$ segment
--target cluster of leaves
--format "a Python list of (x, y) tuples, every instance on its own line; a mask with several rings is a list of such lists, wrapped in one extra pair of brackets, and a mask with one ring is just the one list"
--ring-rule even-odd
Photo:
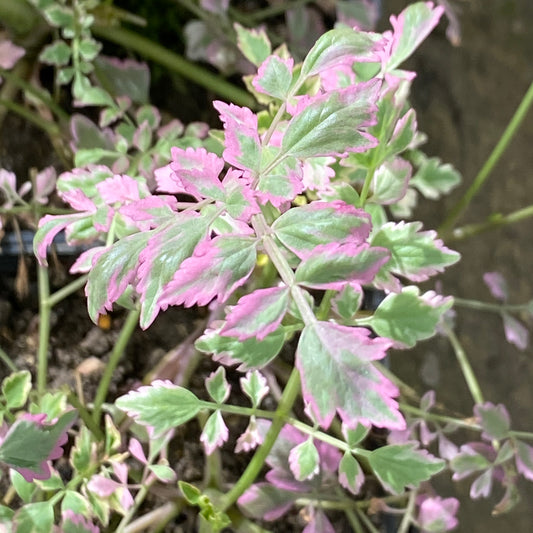
[[(512, 432), (503, 406), (478, 405), (475, 411), (483, 441), (458, 448), (447, 436), (455, 427), (429, 421), (435, 398), (430, 393), (422, 398), (417, 419), (406, 418), (398, 403), (399, 389), (379, 363), (391, 348), (406, 349), (434, 335), (454, 300), (417, 286), (459, 260), (459, 254), (447, 248), (434, 231), (423, 229), (421, 222), (407, 222), (419, 197), (436, 200), (460, 182), (456, 170), (419, 150), (424, 140), (407, 97), (415, 74), (399, 68), (437, 24), (444, 11), (430, 2), (413, 4), (391, 20), (393, 30), (380, 34), (353, 29), (352, 17), (364, 15), (370, 28), (376, 4), (361, 2), (357, 13), (345, 1), (338, 4), (344, 23), (319, 37), (313, 47), (273, 47), (266, 31), (234, 26), (239, 55), (247, 60), (245, 83), (263, 109), (259, 111), (220, 101), (213, 102), (224, 129), (211, 131), (204, 123), (163, 122), (159, 111), (149, 104), (149, 73), (145, 65), (98, 56), (101, 48), (90, 33), (98, 0), (65, 1), (33, 0), (59, 37), (42, 51), (40, 60), (56, 67), (59, 85), (71, 84), (75, 105), (100, 107), (98, 125), (80, 114), (70, 118), (75, 168), (58, 176), (48, 168), (33, 179), (33, 203), (44, 203), (52, 189), (71, 209), (69, 213), (42, 217), (33, 248), (42, 268), (46, 265), (47, 248), (63, 230), (69, 243), (94, 243), (75, 262), (70, 272), (87, 274), (86, 292), (89, 314), (94, 321), (117, 305), (138, 311), (143, 330), (170, 306), (210, 306), (214, 319), (194, 343), (196, 351), (210, 355), (220, 366), (205, 381), (209, 401), (185, 388), (160, 379), (116, 399), (103, 428), (80, 424), (70, 455), (71, 479), (66, 483), (48, 462), (59, 457), (74, 415), (62, 394), (41, 399), (38, 412), (30, 405), (29, 414), (12, 413), (27, 403), (30, 375), (22, 372), (4, 380), (2, 414), (9, 423), (2, 427), (0, 459), (11, 468), (11, 482), (24, 505), (16, 513), (2, 506), (0, 519), (16, 524), (16, 531), (51, 531), (59, 503), (63, 532), (95, 532), (114, 525), (112, 512), (121, 516), (120, 531), (154, 483), (174, 483), (176, 475), (166, 462), (167, 447), (177, 427), (197, 417), (202, 421), (201, 443), (209, 457), (230, 439), (226, 416), (237, 413), (249, 422), (236, 441), (235, 453), (260, 449), (252, 461), (259, 471), (264, 463), (270, 468), (263, 483), (247, 477), (234, 499), (179, 481), (184, 501), (199, 508), (199, 531), (219, 531), (230, 523), (227, 508), (237, 501), (245, 516), (275, 521), (296, 505), (307, 508), (306, 533), (335, 531), (322, 505), (362, 498), (365, 484), (376, 483), (404, 505), (406, 489), (419, 491), (411, 521), (425, 531), (440, 532), (456, 527), (457, 499), (435, 497), (424, 483), (449, 465), (456, 479), (480, 471), (471, 496), (489, 495), (493, 478), (503, 480), (508, 492), (498, 509), (505, 510), (514, 501), (516, 472), (533, 480), (533, 449)], [(261, 410), (261, 403), (272, 392), (265, 378), (284, 347), (294, 350), (294, 367), (274, 412)], [(227, 50), (216, 49), (219, 35), (204, 21), (189, 24), (188, 34), (197, 52), (212, 61), (227, 60)], [(14, 175), (0, 169), (0, 185), (7, 207), (24, 204), (29, 184), (17, 189)], [(247, 373), (240, 379), (241, 391), (252, 407), (232, 404), (225, 366)], [(202, 1), (202, 8), (229, 24), (227, 1)], [(373, 449), (366, 444), (372, 426), (389, 431), (389, 443)], [(386, 295), (372, 312), (363, 309), (364, 296), (377, 289)], [(117, 427), (125, 412), (134, 422), (128, 442)], [(523, 344), (515, 319), (505, 310), (506, 331)], [(301, 389), (305, 418), (297, 420), (290, 412)], [(495, 297), (506, 300), (500, 279), (486, 278)], [(440, 459), (424, 449), (437, 439)], [(32, 441), (31, 454), (19, 454)], [(381, 502), (383, 512), (396, 512)]]
[[(35, 241), (36, 256), (45, 265), (47, 248), (56, 234), (66, 228), (68, 242), (102, 239), (107, 242), (83, 253), (71, 270), (89, 273), (86, 291), (90, 316), (95, 320), (117, 303), (140, 306), (140, 327), (147, 328), (169, 305), (213, 305), (225, 315), (199, 338), (195, 347), (223, 364), (237, 364), (243, 372), (265, 368), (297, 333), (296, 363), (307, 413), (313, 423), (327, 431), (338, 414), (345, 430), (337, 444), (345, 455), (319, 441), (328, 435), (318, 432), (304, 436), (287, 426), (282, 436), (288, 456), (283, 476), (274, 465), (270, 478), (293, 477), (293, 494), (312, 491), (333, 476), (345, 489), (357, 495), (365, 478), (361, 462), (394, 495), (429, 478), (442, 469), (445, 463), (410, 443), (385, 446), (370, 452), (359, 446), (370, 425), (401, 430), (406, 425), (397, 403), (398, 388), (374, 365), (393, 346), (403, 349), (435, 334), (438, 322), (453, 302), (433, 292), (421, 293), (414, 283), (428, 279), (459, 259), (459, 255), (445, 247), (433, 231), (423, 231), (420, 223), (388, 221), (386, 205), (394, 215), (409, 209), (417, 191), (431, 198), (447, 192), (459, 181), (453, 169), (421, 155), (415, 115), (406, 100), (413, 74), (398, 68), (435, 26), (443, 10), (420, 2), (392, 20), (394, 30), (381, 35), (340, 27), (321, 36), (300, 65), (283, 47), (274, 51), (265, 33), (238, 28), (241, 51), (259, 70), (247, 82), (259, 101), (269, 108), (259, 112), (218, 101), (214, 105), (224, 126), (223, 132), (212, 132), (211, 152), (198, 144), (172, 146), (170, 164), (155, 170), (155, 190), (147, 183), (158, 145), (151, 151), (152, 133), (160, 126), (157, 112), (149, 106), (139, 107), (132, 124), (121, 123), (101, 140), (107, 147), (79, 152), (77, 161), (88, 165), (60, 175), (57, 185), (59, 196), (77, 212), (70, 215), (43, 217)], [(117, 405), (158, 435), (185, 422), (210, 406), (186, 389), (158, 382), (117, 400)], [(206, 381), (208, 392), (218, 406), (205, 424), (201, 439), (208, 454), (227, 440), (228, 432), (221, 413), (229, 392), (222, 368)], [(254, 396), (248, 431), (238, 441), (243, 451), (263, 441), (256, 413), (261, 397)], [(389, 293), (371, 316), (360, 312), (363, 288), (385, 289)], [(256, 494), (273, 489), (259, 485), (240, 498), (245, 509)], [(258, 377), (242, 389), (266, 390)], [(327, 518), (318, 509), (312, 516), (327, 530)], [(261, 284), (261, 273), (268, 268), (276, 273), (266, 284)], [(111, 166), (91, 164), (107, 157)], [(127, 157), (132, 145), (140, 156)], [(109, 120), (101, 115), (101, 126)]]

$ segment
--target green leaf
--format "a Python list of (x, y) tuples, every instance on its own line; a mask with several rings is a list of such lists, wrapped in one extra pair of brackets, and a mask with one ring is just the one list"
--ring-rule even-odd
[(115, 105), (109, 93), (100, 87), (92, 86), (85, 86), (87, 87), (82, 87), (77, 90), (73, 89), (74, 96), (79, 103), (88, 106), (109, 106), (113, 107)]
[(356, 56), (361, 59), (366, 58), (371, 58), (376, 42), (382, 37), (376, 34), (361, 32), (345, 27), (339, 27), (324, 34), (318, 39), (304, 60), (301, 70), (301, 78), (312, 76), (339, 63), (345, 58), (349, 56)]
[(237, 45), (246, 58), (258, 68), (271, 53), (271, 45), (267, 35), (264, 29), (250, 29), (246, 28), (235, 22), (234, 27), (237, 33)]
[(489, 402), (474, 407), (474, 412), (479, 420), (480, 425), (483, 429), (483, 436), (489, 440), (501, 440), (509, 436), (510, 426), (510, 418), (505, 406), (501, 404), (495, 405)]
[(353, 494), (358, 494), (365, 478), (363, 470), (357, 460), (353, 457), (351, 453), (347, 451), (343, 456), (340, 462), (338, 471), (340, 484)]
[(395, 340), (404, 347), (413, 347), (418, 341), (432, 337), (436, 332), (437, 325), (441, 317), (453, 304), (453, 299), (441, 297), (430, 291), (420, 297), (418, 287), (410, 286), (402, 289), (402, 293), (391, 293), (384, 299), (368, 322), (378, 335)]
[(375, 115), (375, 104), (378, 94), (379, 84), (373, 81), (368, 83), (329, 92), (316, 98), (290, 121), (282, 141), (282, 154), (300, 158), (319, 156), (337, 155), (349, 151), (368, 149), (375, 145), (374, 139), (364, 135), (357, 129), (371, 124)]
[(202, 494), (198, 488), (191, 484), (180, 480), (178, 481), (178, 485), (184, 497), (189, 504), (194, 505), (198, 505), (200, 498)]
[(59, 4), (55, 2), (43, 10), (43, 14), (46, 19), (52, 26), (69, 28), (74, 26), (75, 21), (73, 9)]
[(107, 413), (105, 416), (105, 436), (104, 451), (106, 456), (112, 456), (113, 454), (118, 452), (121, 445), (121, 433), (114, 424), (112, 419)]
[(228, 439), (228, 429), (219, 410), (217, 410), (211, 414), (204, 425), (200, 439), (204, 447), (206, 455), (211, 455), (215, 450), (217, 448), (223, 445)]
[(57, 492), (55, 491), (64, 490), (65, 486), (60, 476), (57, 472), (52, 472), (52, 476), (45, 480), (34, 480), (34, 482), (39, 489), (46, 492)]
[(71, 53), (71, 49), (63, 40), (56, 40), (52, 44), (45, 46), (39, 57), (40, 61), (46, 64), (58, 66), (64, 66), (70, 64)]
[(376, 449), (365, 456), (375, 474), (385, 488), (394, 494), (401, 494), (406, 486), (418, 487), (420, 483), (429, 479), (445, 468), (445, 461), (436, 458), (424, 450), (416, 449), (417, 444), (405, 444), (401, 445), (389, 445)]
[(285, 339), (285, 329), (281, 327), (260, 341), (254, 337), (241, 341), (238, 338), (220, 335), (222, 326), (214, 330), (208, 330), (196, 341), (195, 346), (198, 350), (204, 353), (213, 354), (215, 360), (225, 364), (233, 364), (240, 363), (239, 371), (244, 371), (254, 369), (259, 369), (265, 366), (273, 359), (277, 356), (283, 346)]
[(251, 371), (246, 374), (246, 376), (241, 378), (240, 382), (243, 393), (250, 399), (254, 408), (258, 408), (262, 400), (268, 393), (269, 391), (266, 380), (258, 371)]
[(5, 378), (2, 382), (2, 392), (5, 398), (7, 409), (15, 409), (22, 408), (26, 403), (29, 393), (31, 390), (31, 376), (30, 372), (25, 370), (25, 371), (16, 372)]
[(180, 426), (195, 416), (203, 406), (200, 400), (191, 392), (185, 388), (174, 386), (168, 382), (156, 381), (152, 386), (144, 386), (139, 389), (117, 399), (115, 403), (118, 408), (124, 410), (140, 424), (153, 427), (155, 436), (160, 435), (170, 429)]
[(346, 441), (351, 448), (355, 448), (359, 444), (366, 438), (370, 431), (370, 427), (359, 423), (355, 429), (351, 429), (346, 427), (343, 428), (343, 432), (346, 438)]
[(62, 391), (52, 393), (48, 392), (41, 397), (38, 404), (31, 404), (30, 411), (33, 414), (42, 413), (46, 413), (49, 421), (59, 417), (64, 413), (67, 407), (67, 402), (66, 393)]
[[(13, 522), (14, 510), (6, 506), (0, 504), (0, 524), (12, 524)], [(9, 533), (9, 529), (7, 529), (5, 533)]]
[(90, 508), (89, 503), (84, 496), (82, 496), (79, 492), (72, 490), (66, 490), (63, 498), (61, 502), (61, 510), (63, 514), (65, 510), (69, 510), (75, 513), (80, 515), (87, 516)]
[(79, 51), (82, 57), (86, 61), (90, 61), (94, 60), (99, 53), (102, 48), (102, 44), (98, 42), (91, 38), (85, 38), (80, 41), (79, 46)]
[(347, 284), (342, 291), (339, 292), (334, 298), (332, 302), (332, 306), (335, 312), (342, 318), (349, 321), (359, 309), (362, 302), (363, 294), (361, 290), (355, 290), (351, 284)]
[(217, 403), (221, 403), (225, 402), (228, 396), (230, 391), (230, 387), (227, 381), (226, 376), (225, 368), (221, 365), (217, 370), (208, 377), (205, 382), (206, 384), (206, 388), (211, 398)]
[(95, 164), (101, 162), (104, 158), (108, 157), (112, 157), (116, 158), (118, 154), (115, 151), (101, 148), (93, 148), (89, 149), (80, 149), (76, 151), (74, 163), (76, 167), (84, 167), (90, 164)]
[(438, 239), (435, 231), (421, 231), (423, 223), (419, 222), (406, 223), (402, 221), (398, 223), (391, 222), (382, 226), (378, 232), (371, 239), (371, 245), (387, 248), (391, 253), (391, 258), (381, 269), (377, 277), (380, 284), (389, 287), (391, 283), (398, 289), (397, 283), (390, 274), (400, 275), (414, 282), (421, 282), (436, 274), (441, 272), (447, 267), (459, 261), (460, 255), (456, 252), (445, 247), (442, 241)]
[(438, 199), (443, 195), (447, 194), (461, 182), (461, 174), (449, 164), (442, 164), (440, 159), (436, 157), (428, 158), (421, 152), (416, 151), (409, 156), (419, 168), (410, 181), (410, 185), (414, 186), (419, 192), (429, 199)]
[(54, 507), (52, 501), (43, 501), (45, 502), (32, 503), (25, 505), (16, 512), (14, 518), (14, 523), (16, 527), (16, 533), (51, 533), (54, 520)]
[(319, 473), (319, 463), (320, 459), (317, 449), (314, 444), (311, 436), (305, 441), (291, 449), (289, 456), (289, 464), (294, 477), (299, 481), (303, 481), (307, 479), (311, 479)]
[(23, 502), (28, 503), (32, 500), (34, 493), (38, 490), (36, 485), (34, 483), (26, 481), (22, 475), (17, 471), (13, 469), (10, 469), (9, 473), (11, 484), (15, 491), (18, 496)]
[(157, 478), (160, 481), (164, 483), (169, 483), (175, 481), (176, 477), (175, 471), (167, 465), (159, 464), (154, 465), (149, 465), (148, 468)]

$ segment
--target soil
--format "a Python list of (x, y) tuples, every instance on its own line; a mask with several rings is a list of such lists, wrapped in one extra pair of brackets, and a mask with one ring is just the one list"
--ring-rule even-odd
[[(423, 46), (410, 65), (420, 74), (414, 84), (413, 99), (421, 130), (429, 135), (426, 152), (454, 165), (465, 177), (461, 188), (443, 201), (422, 204), (415, 217), (434, 229), (471, 182), (498, 139), (533, 77), (533, 38), (533, 3), (529, 0), (449, 0), (458, 10), (462, 33), (462, 46), (452, 47), (444, 34), (444, 24)], [(459, 310), (457, 318), (457, 333), (470, 358), (488, 401), (505, 403), (510, 412), (514, 429), (531, 431), (533, 348), (521, 352), (505, 342), (499, 317)], [(531, 224), (527, 221), (468, 241), (452, 243), (464, 258), (442, 278), (444, 292), (458, 297), (491, 300), (480, 276), (487, 271), (499, 271), (508, 279), (513, 303), (533, 298)], [(82, 290), (54, 308), (50, 356), (50, 385), (76, 387), (75, 370), (81, 370), (85, 397), (90, 399), (126, 315), (115, 313), (108, 327), (95, 326), (88, 318)], [(533, 128), (530, 116), (462, 221), (466, 223), (482, 221), (493, 212), (507, 213), (530, 204), (527, 198), (533, 198), (532, 162)], [(394, 371), (422, 392), (430, 388), (436, 389), (438, 399), (455, 411), (470, 414), (472, 403), (448, 341), (440, 337), (406, 353), (396, 352), (391, 359)], [(147, 332), (136, 332), (114, 377), (110, 393), (111, 397), (124, 393), (178, 346), (205, 318), (197, 312), (174, 309), (161, 316)], [(0, 345), (20, 368), (34, 369), (37, 342), (38, 308), (34, 273), (30, 264), (28, 297), (17, 298), (13, 276), (0, 272)], [(442, 495), (461, 499), (460, 531), (474, 533), (512, 528), (517, 532), (530, 532), (533, 521), (532, 486), (523, 486), (523, 502), (509, 515), (494, 518), (489, 515), (499, 495), (475, 503), (468, 498), (469, 482), (452, 484), (444, 475), (438, 481)], [(25, 176), (30, 166), (43, 167), (54, 162), (44, 134), (9, 114), (0, 133), (0, 167), (12, 169), (20, 176)], [(204, 457), (198, 444), (199, 430), (193, 423), (177, 434), (175, 455), (170, 458), (181, 479), (192, 482), (201, 480)], [(230, 482), (246, 465), (247, 455), (235, 456), (231, 441), (223, 449), (224, 478)], [(199, 396), (204, 395), (203, 379), (214, 367), (204, 358), (190, 383)], [(267, 526), (274, 532), (302, 531), (303, 519), (295, 513), (279, 526)], [(189, 533), (196, 531), (189, 515), (182, 515), (166, 531)], [(398, 13), (408, 3), (400, 0), (387, 0), (383, 7), (385, 13)], [(352, 531), (340, 518), (335, 524), (336, 533)], [(62, 285), (68, 275), (56, 270), (56, 289)], [(8, 371), (0, 366), (0, 380)], [(237, 376), (230, 373), (230, 380), (237, 382)]]

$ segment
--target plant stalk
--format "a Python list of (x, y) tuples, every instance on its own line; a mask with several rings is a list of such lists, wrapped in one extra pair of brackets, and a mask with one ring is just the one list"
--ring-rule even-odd
[(474, 373), (471, 365), (465, 352), (453, 330), (444, 324), (442, 326), (446, 333), (451, 343), (468, 388), (473, 399), (476, 404), (483, 404), (484, 400), (480, 385)]
[(37, 392), (39, 399), (45, 394), (47, 382), (48, 354), (50, 331), (51, 307), (49, 303), (50, 291), (48, 272), (48, 268), (39, 264), (38, 269), (39, 312), (39, 343), (37, 357)]
[(290, 376), (269, 429), (262, 444), (258, 449), (238, 481), (225, 496), (221, 510), (225, 511), (235, 503), (238, 499), (249, 487), (253, 483), (260, 472), (279, 434), (285, 423), (286, 418), (289, 414), (300, 391), (300, 376), (298, 371), (295, 367)]
[(103, 404), (107, 395), (113, 374), (119, 362), (123, 355), (127, 345), (138, 323), (140, 313), (140, 309), (135, 309), (129, 311), (125, 322), (120, 332), (119, 336), (113, 349), (97, 390), (94, 403), (93, 420), (99, 424)]
[(469, 188), (464, 195), (452, 209), (440, 228), (439, 233), (445, 236), (453, 227), (456, 221), (466, 209), (474, 197), (479, 191), (507, 148), (526, 116), (533, 102), (533, 84), (532, 82), (501, 137)]

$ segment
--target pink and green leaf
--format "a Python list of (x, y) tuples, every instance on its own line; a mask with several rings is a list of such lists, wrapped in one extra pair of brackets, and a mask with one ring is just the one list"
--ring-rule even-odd
[[(296, 158), (290, 157), (286, 157), (273, 167), (267, 172), (262, 172), (258, 179), (255, 193), (258, 200), (261, 204), (265, 204), (269, 201), (274, 207), (279, 207), (284, 204), (291, 201), (304, 190), (302, 170), (301, 164)], [(263, 155), (268, 154), (266, 159), (272, 158), (272, 148), (263, 150)], [(276, 148), (274, 158), (279, 153)], [(264, 159), (261, 166), (265, 166), (265, 161)]]
[(358, 494), (364, 482), (365, 478), (363, 470), (358, 462), (348, 450), (344, 455), (339, 465), (339, 483), (354, 495)]
[(195, 346), (200, 352), (213, 354), (213, 359), (226, 365), (239, 364), (238, 371), (244, 371), (263, 368), (278, 355), (285, 342), (285, 332), (282, 327), (266, 336), (264, 339), (260, 340), (254, 337), (241, 341), (238, 338), (226, 336), (221, 334), (222, 325), (215, 329), (209, 329), (196, 341)]
[(529, 331), (522, 323), (508, 312), (501, 312), (506, 340), (510, 343), (515, 345), (519, 349), (523, 351), (529, 346)]
[(323, 427), (328, 428), (337, 411), (347, 427), (355, 428), (358, 423), (371, 423), (379, 427), (395, 428), (400, 429), (405, 426), (405, 422), (399, 411), (397, 402), (393, 399), (398, 393), (396, 387), (374, 368), (372, 361), (383, 358), (392, 343), (386, 339), (379, 338), (371, 339), (369, 330), (342, 326), (327, 322), (316, 322), (305, 327), (299, 341), (296, 356), (296, 365), (301, 373), (303, 396), (305, 401), (309, 403), (312, 412)]
[(363, 285), (371, 282), (379, 270), (389, 259), (389, 251), (383, 248), (374, 248), (367, 244), (355, 245), (349, 244), (341, 245), (334, 243), (317, 246), (300, 264), (295, 273), (295, 279), (297, 283), (311, 288), (341, 290), (349, 283)]
[(348, 244), (361, 244), (366, 240), (370, 232), (370, 216), (365, 212), (339, 200), (330, 202), (321, 202), (317, 201), (307, 205), (290, 209), (283, 214), (273, 223), (272, 228), (276, 236), (285, 246), (302, 259), (306, 258), (317, 246), (329, 243)]
[(229, 432), (227, 427), (219, 410), (218, 410), (210, 415), (203, 429), (200, 439), (207, 455), (211, 455), (215, 450), (221, 446), (228, 440)]
[(301, 70), (301, 77), (307, 77), (315, 75), (322, 71), (343, 63), (349, 61), (353, 63), (355, 60), (362, 61), (367, 61), (375, 59), (375, 52), (380, 36), (376, 34), (355, 31), (351, 28), (339, 27), (324, 34), (318, 39), (304, 60)]
[(510, 416), (504, 405), (501, 404), (495, 405), (487, 401), (485, 404), (474, 406), (474, 412), (483, 430), (483, 437), (490, 441), (503, 439), (509, 436), (510, 426)]
[(184, 260), (172, 280), (164, 287), (159, 303), (160, 307), (164, 309), (170, 305), (178, 305), (182, 304), (187, 307), (194, 305), (205, 305), (215, 298), (220, 302), (225, 302), (235, 289), (244, 284), (252, 272), (255, 265), (257, 252), (257, 242), (254, 238), (231, 235), (227, 236), (223, 235), (208, 241), (203, 241), (198, 244), (192, 256)]
[(93, 258), (93, 267), (90, 272), (86, 289), (89, 315), (95, 323), (100, 315), (112, 310), (112, 305), (122, 295), (129, 285), (135, 282), (140, 254), (146, 247), (152, 232), (143, 232), (131, 235), (119, 240), (109, 247), (103, 250)]
[(377, 169), (373, 177), (371, 186), (372, 190), (372, 195), (370, 199), (372, 202), (384, 205), (392, 204), (397, 202), (405, 196), (411, 176), (412, 168), (408, 162), (400, 158), (395, 158), (384, 163)]
[(432, 2), (419, 2), (409, 6), (396, 17), (391, 15), (390, 21), (393, 28), (393, 36), (391, 52), (386, 62), (386, 69), (390, 71), (395, 69), (413, 53), (437, 25), (444, 11), (443, 6), (434, 7)]
[(286, 100), (289, 94), (292, 82), (292, 71), (294, 63), (293, 58), (283, 59), (277, 56), (273, 55), (267, 58), (258, 69), (257, 75), (253, 78), (252, 83), (253, 87), (259, 92), (273, 97), (283, 101)]
[(264, 29), (263, 28), (255, 29), (246, 28), (235, 22), (234, 27), (237, 33), (237, 45), (239, 49), (247, 59), (257, 67), (258, 67), (265, 61), (272, 51), (270, 41)]
[(118, 398), (115, 403), (118, 408), (124, 411), (138, 423), (152, 428), (154, 436), (159, 436), (171, 429), (180, 426), (195, 416), (202, 409), (202, 403), (194, 394), (185, 388), (176, 386), (169, 381), (155, 381), (149, 386), (144, 386), (138, 389)]
[(259, 289), (242, 297), (235, 306), (231, 307), (226, 316), (226, 322), (221, 331), (222, 335), (234, 337), (241, 341), (252, 337), (256, 337), (260, 341), (273, 332), (277, 330), (287, 311), (289, 304), (289, 295), (290, 291), (287, 286)]
[(290, 451), (288, 460), (290, 468), (296, 480), (303, 481), (315, 477), (320, 472), (319, 457), (318, 451), (313, 442), (311, 437), (296, 446)]
[(229, 104), (219, 101), (215, 101), (213, 105), (220, 114), (220, 118), (224, 124), (225, 140), (225, 149), (223, 155), (226, 161), (237, 168), (244, 170), (259, 171), (260, 158), (261, 152), (261, 144), (259, 139), (257, 117), (251, 110), (245, 107), (239, 107), (233, 104)]
[(421, 282), (438, 273), (442, 272), (447, 267), (459, 261), (460, 255), (456, 252), (445, 247), (442, 241), (438, 239), (435, 231), (420, 231), (422, 227), (422, 222), (415, 222), (407, 223), (403, 221), (397, 223), (391, 222), (383, 225), (371, 240), (371, 245), (387, 248), (391, 254), (390, 261), (383, 266), (377, 277), (378, 286), (398, 290), (398, 281), (394, 279), (392, 275), (402, 276), (414, 282)]
[(140, 252), (138, 258), (138, 275), (139, 281), (136, 288), (141, 295), (141, 312), (140, 323), (142, 328), (147, 328), (153, 321), (161, 308), (160, 299), (163, 293), (164, 288), (173, 278), (183, 261), (191, 256), (199, 242), (206, 237), (209, 220), (192, 212), (175, 215), (173, 220), (153, 231), (145, 246)]
[(232, 387), (227, 383), (225, 368), (221, 365), (217, 370), (208, 376), (205, 381), (206, 388), (210, 397), (217, 403), (224, 403), (229, 396)]
[(217, 204), (217, 206), (223, 205), (231, 217), (248, 223), (253, 215), (259, 213), (260, 209), (254, 197), (249, 178), (243, 176), (242, 172), (230, 168), (227, 173), (222, 182), (225, 192), (225, 197), (222, 203)]
[(304, 158), (320, 156), (338, 156), (348, 152), (364, 151), (377, 145), (376, 139), (362, 130), (375, 123), (375, 116), (377, 108), (375, 104), (379, 94), (380, 82), (372, 81), (324, 94), (313, 98), (309, 104), (291, 119), (282, 140), (282, 154), (300, 158)]
[(190, 148), (184, 149), (173, 147), (171, 150), (172, 160), (170, 167), (187, 193), (198, 199), (208, 198), (212, 199), (221, 200), (224, 198), (224, 189), (220, 180), (219, 176), (224, 166), (224, 160), (218, 157), (216, 154), (207, 152), (204, 148)]

